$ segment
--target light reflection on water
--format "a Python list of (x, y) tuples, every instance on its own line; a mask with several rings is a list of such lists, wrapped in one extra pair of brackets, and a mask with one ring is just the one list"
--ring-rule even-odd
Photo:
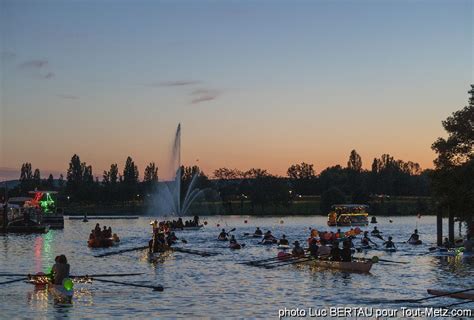
[[(0, 296), (2, 307), (1, 318), (17, 316), (19, 312), (39, 318), (63, 317), (82, 318), (129, 317), (141, 318), (160, 317), (277, 317), (278, 308), (347, 306), (396, 307), (403, 305), (387, 304), (393, 299), (409, 299), (425, 297), (427, 288), (458, 289), (474, 287), (474, 264), (464, 263), (459, 259), (434, 257), (424, 254), (435, 241), (435, 217), (426, 216), (419, 220), (414, 217), (392, 217), (394, 223), (389, 223), (387, 218), (379, 218), (378, 228), (384, 232), (384, 236), (393, 235), (395, 243), (405, 241), (417, 225), (424, 243), (421, 247), (398, 243), (399, 253), (370, 252), (367, 256), (377, 255), (390, 260), (410, 261), (409, 265), (389, 264), (375, 264), (370, 274), (345, 273), (336, 271), (312, 269), (306, 266), (288, 266), (272, 269), (258, 268), (235, 263), (276, 256), (277, 248), (255, 244), (259, 240), (242, 238), (243, 232), (252, 232), (256, 226), (271, 230), (277, 237), (284, 232), (291, 241), (298, 240), (303, 243), (309, 234), (309, 226), (322, 230), (327, 229), (325, 217), (207, 217), (209, 224), (203, 230), (178, 233), (189, 242), (183, 247), (222, 253), (211, 257), (203, 257), (177, 252), (165, 255), (155, 263), (148, 263), (146, 252), (140, 251), (102, 258), (92, 257), (102, 252), (127, 248), (146, 244), (150, 233), (149, 218), (134, 220), (91, 220), (88, 224), (78, 220), (65, 220), (65, 230), (53, 230), (45, 235), (14, 235), (0, 236), (0, 271), (20, 273), (47, 272), (57, 254), (66, 254), (74, 274), (133, 272), (145, 272), (144, 276), (116, 279), (120, 281), (150, 284), (162, 284), (166, 290), (160, 293), (145, 289), (95, 282), (91, 284), (75, 284), (76, 291), (72, 306), (55, 305), (46, 291), (36, 291), (29, 284), (17, 283), (1, 287)], [(97, 222), (112, 226), (113, 231), (120, 235), (122, 242), (118, 247), (111, 249), (89, 249), (86, 244), (89, 233)], [(222, 226), (228, 229), (236, 227), (235, 236), (247, 246), (239, 251), (230, 251), (225, 244), (215, 240)], [(424, 305), (445, 305), (456, 302), (446, 298), (427, 301)]]

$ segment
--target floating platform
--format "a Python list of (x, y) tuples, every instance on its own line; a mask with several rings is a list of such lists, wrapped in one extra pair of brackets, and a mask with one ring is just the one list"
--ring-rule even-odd
[[(137, 219), (140, 217), (138, 216), (87, 216), (86, 219), (89, 220), (106, 220), (104, 219), (112, 220), (127, 219), (125, 220)], [(84, 218), (84, 216), (69, 216), (68, 219), (71, 220), (83, 220)]]

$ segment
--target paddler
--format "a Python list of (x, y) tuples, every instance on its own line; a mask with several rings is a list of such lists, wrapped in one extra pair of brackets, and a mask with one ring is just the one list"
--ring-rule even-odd
[(382, 244), (384, 245), (386, 249), (392, 249), (390, 248), (396, 249), (396, 247), (393, 241), (391, 240), (394, 239), (390, 236), (389, 236), (387, 241)]
[(282, 237), (279, 241), (279, 245), (289, 245), (289, 243), (287, 239), (286, 240), (286, 235), (282, 235)]
[(361, 245), (365, 247), (370, 247), (370, 243), (374, 244), (376, 247), (379, 246), (368, 237), (368, 231), (365, 231), (362, 239), (361, 240)]
[(375, 226), (371, 233), (371, 235), (378, 238), (382, 240), (384, 240), (382, 236), (381, 237), (381, 232), (378, 230), (376, 226)]
[(317, 258), (319, 254), (318, 251), (319, 248), (317, 244), (317, 240), (313, 238), (311, 241), (311, 242), (308, 249), (309, 252), (311, 257), (316, 258)]
[(71, 266), (67, 263), (67, 259), (65, 255), (61, 255), (57, 257), (56, 256), (55, 263), (52, 268), (53, 282), (56, 285), (62, 285), (62, 283), (64, 279), (69, 277), (70, 267)]
[(464, 248), (464, 252), (468, 252), (470, 253), (474, 252), (473, 249), (474, 245), (474, 241), (471, 238), (470, 234), (467, 234), (466, 239), (463, 243)]
[(332, 261), (341, 261), (341, 250), (339, 247), (339, 241), (335, 240), (337, 241), (333, 241), (332, 246), (330, 253), (330, 257)]
[(258, 227), (257, 227), (254, 233), (254, 234), (259, 236), (263, 235), (263, 234), (262, 230)]
[(408, 242), (418, 242), (419, 240), (419, 236), (418, 231), (419, 230), (415, 229), (413, 234), (412, 234), (408, 240)]
[(272, 234), (270, 230), (268, 230), (265, 234), (262, 240), (262, 243), (268, 241), (276, 242), (277, 240)]
[(347, 240), (343, 242), (343, 248), (341, 252), (341, 257), (342, 261), (346, 262), (350, 262), (352, 259), (352, 255), (351, 244), (350, 240)]
[(444, 242), (442, 246), (447, 249), (452, 248), (453, 246), (453, 244), (451, 243), (447, 237), (445, 237)]
[(222, 230), (218, 237), (219, 240), (227, 240), (227, 235), (228, 235), (225, 230), (226, 229), (222, 229)]
[(231, 235), (231, 237), (229, 241), (229, 242), (232, 246), (232, 244), (237, 244), (237, 240), (236, 240), (234, 235)]
[(305, 256), (304, 249), (300, 246), (299, 241), (296, 241), (292, 244), (294, 244), (294, 247), (292, 251), (292, 255), (295, 257), (303, 257)]

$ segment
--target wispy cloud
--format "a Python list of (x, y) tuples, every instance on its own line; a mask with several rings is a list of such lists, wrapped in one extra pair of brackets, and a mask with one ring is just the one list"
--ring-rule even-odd
[(179, 80), (175, 81), (171, 81), (161, 82), (158, 84), (161, 86), (173, 87), (171, 86), (184, 86), (200, 84), (201, 82), (202, 81), (194, 80)]
[(216, 90), (206, 89), (198, 89), (191, 92), (191, 96), (195, 96), (194, 97), (191, 101), (192, 104), (196, 104), (208, 101), (214, 100), (219, 96), (220, 92)]
[(68, 94), (58, 94), (57, 97), (64, 99), (76, 100), (80, 98), (77, 96), (72, 95)]
[(38, 60), (30, 60), (22, 63), (18, 65), (19, 68), (24, 69), (37, 69), (44, 68), (48, 66), (48, 60), (40, 59), (36, 59)]
[(42, 74), (42, 78), (46, 79), (50, 79), (54, 77), (55, 77), (55, 73), (53, 72), (49, 72), (47, 73), (43, 75)]
[(12, 52), (13, 51), (4, 50), (6, 51), (1, 51), (0, 54), (0, 58), (3, 60), (10, 60), (15, 58), (16, 57), (16, 53)]

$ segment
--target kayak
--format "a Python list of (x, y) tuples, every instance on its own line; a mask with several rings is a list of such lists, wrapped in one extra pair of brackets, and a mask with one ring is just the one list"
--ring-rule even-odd
[[(40, 290), (47, 289), (51, 294), (56, 301), (71, 303), (72, 298), (74, 294), (74, 289), (67, 290), (63, 285), (58, 285), (51, 283), (47, 277), (36, 277), (29, 279), (30, 283), (34, 284), (36, 289)], [(38, 276), (42, 276), (39, 273)]]
[(422, 243), (422, 241), (420, 240), (411, 240), (407, 241), (409, 243), (407, 244), (416, 245), (421, 245)]
[(276, 243), (278, 241), (276, 240), (266, 239), (268, 240), (263, 240), (262, 243), (264, 245), (271, 245)]
[(229, 248), (234, 250), (241, 249), (241, 245), (237, 243), (231, 243), (230, 245), (229, 243)]
[(390, 248), (383, 248), (382, 250), (386, 252), (396, 252), (397, 251), (396, 248), (392, 248), (394, 247)]
[(220, 236), (216, 239), (219, 241), (228, 241), (228, 238), (226, 237), (220, 237)]
[(311, 259), (307, 262), (304, 263), (313, 267), (329, 269), (334, 269), (349, 272), (368, 273), (373, 265), (373, 262), (369, 260), (345, 262), (341, 261), (333, 261), (325, 260)]
[(290, 246), (288, 245), (280, 245), (282, 244), (278, 245), (278, 249), (285, 250), (291, 249), (290, 248)]
[(262, 238), (263, 236), (263, 234), (253, 234), (252, 237), (255, 238)]

